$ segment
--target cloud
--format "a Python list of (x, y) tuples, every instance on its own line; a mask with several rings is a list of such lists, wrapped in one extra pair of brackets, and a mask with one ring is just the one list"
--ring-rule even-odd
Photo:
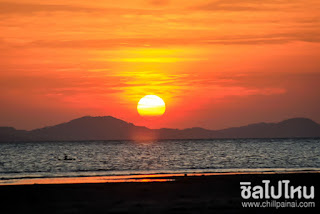
[(150, 4), (157, 6), (161, 6), (168, 5), (170, 1), (168, 0), (150, 0), (150, 2), (149, 0)]
[(156, 9), (128, 8), (112, 7), (87, 7), (74, 5), (64, 4), (46, 4), (24, 3), (15, 3), (11, 2), (1, 1), (0, 4), (0, 15), (4, 16), (5, 15), (14, 14), (25, 15), (29, 15), (34, 13), (43, 12), (51, 13), (56, 12), (73, 12), (96, 13), (104, 13), (120, 15), (123, 14), (156, 14), (162, 12)]
[(22, 3), (2, 2), (0, 2), (0, 13), (3, 14), (16, 14), (14, 13), (23, 14), (28, 14), (36, 12), (48, 12), (67, 11), (71, 11), (86, 12), (91, 11), (96, 9), (68, 5), (42, 4)]
[(222, 11), (262, 11), (273, 10), (278, 9), (279, 5), (292, 5), (296, 3), (300, 3), (302, 1), (298, 0), (287, 1), (283, 0), (262, 0), (264, 1), (258, 0), (240, 0), (242, 1), (236, 0), (217, 0), (215, 1), (211, 1), (208, 3), (199, 5), (191, 8), (191, 9), (198, 10)]
[(193, 37), (195, 38), (127, 38), (95, 39), (54, 40), (46, 39), (48, 40), (38, 40), (22, 42), (16, 42), (0, 38), (0, 47), (4, 49), (17, 48), (30, 48), (34, 47), (39, 48), (56, 48), (89, 49), (109, 49), (125, 47), (125, 48), (132, 47), (146, 48), (159, 47), (177, 46), (200, 45), (248, 45), (271, 44), (282, 44), (297, 41), (319, 43), (320, 41), (320, 33), (312, 30), (300, 30), (295, 32), (281, 33), (276, 33), (261, 35), (253, 35), (255, 34), (227, 36), (221, 37), (215, 36), (203, 38)]

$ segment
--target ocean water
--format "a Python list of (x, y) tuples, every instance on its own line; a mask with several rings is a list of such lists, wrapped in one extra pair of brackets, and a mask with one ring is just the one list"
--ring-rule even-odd
[(4, 182), (13, 179), (44, 178), (93, 176), (128, 175), (160, 173), (227, 172), (258, 171), (314, 170), (320, 170), (320, 139), (221, 139), (217, 140), (176, 140), (136, 142), (132, 141), (101, 141), (79, 142), (39, 142), (17, 143), (0, 143), (0, 181)]

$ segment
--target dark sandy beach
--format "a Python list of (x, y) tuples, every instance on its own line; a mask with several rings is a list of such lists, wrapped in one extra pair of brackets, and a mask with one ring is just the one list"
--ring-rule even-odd
[[(195, 213), (273, 213), (277, 212), (284, 213), (318, 213), (317, 206), (320, 206), (319, 199), (319, 189), (320, 173), (300, 173), (272, 174), (232, 174), (201, 176), (186, 176), (174, 177), (176, 181), (164, 182), (141, 182), (107, 183), (83, 184), (44, 184), (0, 186), (1, 207), (0, 214), (13, 213), (57, 213), (61, 214), (82, 213)], [(247, 181), (257, 184), (261, 184), (261, 180), (269, 179), (272, 182), (288, 179), (294, 185), (315, 186), (315, 196), (316, 208), (243, 208), (241, 204), (244, 200), (241, 197), (240, 182)]]

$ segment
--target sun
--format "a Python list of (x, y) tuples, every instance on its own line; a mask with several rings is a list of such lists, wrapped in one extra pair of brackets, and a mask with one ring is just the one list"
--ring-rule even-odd
[(143, 97), (142, 97), (138, 103), (137, 106), (137, 110), (140, 115), (144, 117), (157, 117), (162, 116), (165, 112), (166, 108), (165, 103), (159, 96), (153, 95), (147, 95)]

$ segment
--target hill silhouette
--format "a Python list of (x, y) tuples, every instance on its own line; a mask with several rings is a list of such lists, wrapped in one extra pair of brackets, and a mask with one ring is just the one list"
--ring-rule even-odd
[(138, 126), (110, 116), (98, 117), (85, 116), (71, 121), (53, 126), (50, 126), (30, 131), (21, 130), (17, 130), (11, 127), (0, 127), (0, 142), (15, 141), (73, 141), (96, 140), (134, 140), (157, 139), (202, 139), (225, 138), (297, 138), (320, 137), (320, 125), (312, 120), (305, 118), (296, 118), (290, 119), (277, 123), (258, 123), (240, 127), (236, 127), (220, 130), (209, 130), (197, 127), (185, 129), (170, 129), (166, 128), (160, 129), (150, 129), (146, 127)]

